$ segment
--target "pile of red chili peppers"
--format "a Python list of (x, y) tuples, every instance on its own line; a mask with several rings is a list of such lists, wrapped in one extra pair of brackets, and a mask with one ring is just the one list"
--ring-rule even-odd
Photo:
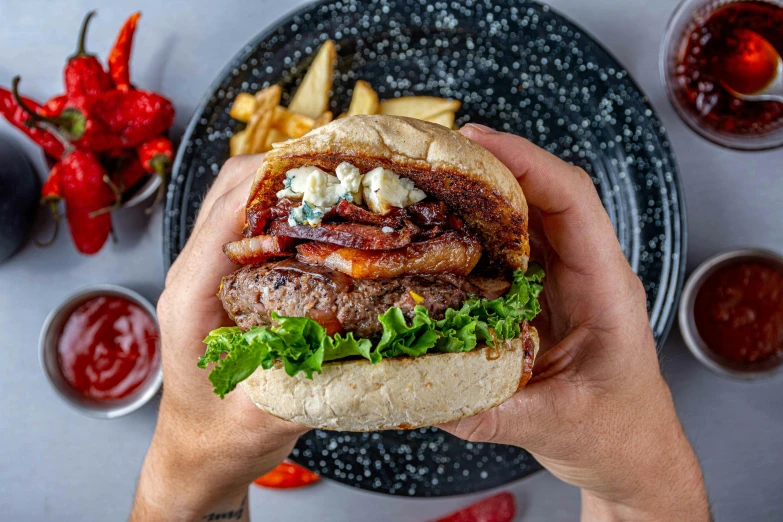
[[(82, 26), (77, 51), (67, 62), (64, 74), (65, 93), (53, 97), (42, 105), (18, 94), (19, 78), (14, 78), (11, 91), (0, 88), (0, 110), (5, 118), (41, 147), (54, 164), (42, 191), (42, 203), (48, 204), (54, 217), (56, 236), (58, 217), (57, 203), (62, 200), (66, 208), (66, 217), (74, 243), (79, 251), (85, 254), (94, 254), (100, 250), (112, 232), (111, 213), (149, 175), (166, 176), (173, 158), (173, 145), (166, 135), (174, 120), (175, 112), (171, 102), (157, 93), (137, 89), (130, 83), (129, 62), (133, 38), (140, 13), (135, 13), (128, 18), (121, 29), (107, 59), (108, 72), (94, 54), (86, 53), (85, 44), (88, 25), (95, 12), (87, 13)], [(160, 200), (163, 193), (161, 189), (155, 203)]]

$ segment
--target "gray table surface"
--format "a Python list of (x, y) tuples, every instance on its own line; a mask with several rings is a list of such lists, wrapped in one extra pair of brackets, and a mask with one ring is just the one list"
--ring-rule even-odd
[[(66, 233), (48, 251), (29, 245), (0, 267), (0, 511), (3, 520), (36, 520), (101, 521), (125, 519), (129, 510), (139, 469), (155, 426), (157, 403), (124, 418), (111, 421), (90, 420), (66, 408), (48, 387), (37, 363), (37, 340), (40, 327), (49, 309), (79, 286), (109, 282), (130, 286), (154, 300), (163, 286), (160, 210), (148, 220), (138, 208), (120, 212), (115, 220), (121, 241), (89, 259), (76, 254)], [(140, 86), (161, 91), (173, 100), (178, 111), (175, 131), (179, 136), (207, 87), (233, 54), (255, 35), (301, 2), (200, 0), (113, 2), (109, 0), (3, 0), (0, 10), (0, 85), (9, 85), (13, 74), (23, 74), (25, 91), (39, 99), (62, 90), (61, 70), (65, 57), (72, 52), (79, 21), (90, 8), (100, 9), (90, 32), (90, 48), (104, 56), (119, 26), (132, 9), (143, 10), (131, 69), (135, 81)], [(783, 249), (783, 229), (779, 222), (783, 193), (783, 150), (761, 153), (738, 153), (712, 146), (687, 129), (671, 109), (658, 78), (658, 46), (675, 0), (552, 0), (551, 5), (590, 31), (620, 60), (648, 95), (666, 125), (678, 160), (687, 202), (689, 225), (688, 270), (716, 251), (739, 244)], [(708, 372), (688, 354), (676, 327), (661, 352), (662, 367), (672, 389), (680, 417), (702, 463), (717, 520), (783, 520), (783, 380), (749, 384), (727, 381)], [(255, 520), (369, 521), (374, 520), (424, 521), (466, 505), (485, 494), (438, 499), (407, 499), (362, 492), (328, 480), (306, 490), (282, 492), (252, 488), (250, 502)], [(515, 494), (520, 507), (518, 521), (578, 520), (579, 491), (542, 472), (504, 487)], [(0, 121), (0, 135), (16, 140), (40, 165), (40, 157), (13, 129)]]

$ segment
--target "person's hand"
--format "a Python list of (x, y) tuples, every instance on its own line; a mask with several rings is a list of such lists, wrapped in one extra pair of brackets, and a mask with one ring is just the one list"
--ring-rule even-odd
[(482, 126), (468, 125), (461, 132), (486, 148), (506, 164), (518, 180), (531, 208), (531, 256), (545, 265), (542, 317), (534, 322), (541, 336), (541, 349), (530, 383), (505, 403), (485, 413), (443, 426), (446, 431), (467, 440), (515, 445), (527, 449), (546, 468), (565, 482), (582, 488), (583, 520), (709, 520), (708, 504), (699, 465), (677, 417), (668, 387), (662, 377), (647, 314), (644, 288), (623, 255), (609, 219), (589, 177), (582, 170), (568, 164), (519, 137), (500, 133)]
[(247, 489), (252, 480), (274, 468), (289, 454), (296, 440), (306, 429), (278, 419), (260, 410), (242, 393), (231, 393), (223, 400), (214, 394), (206, 372), (197, 368), (196, 363), (206, 348), (202, 341), (211, 330), (232, 324), (216, 295), (222, 277), (237, 269), (222, 253), (222, 244), (241, 238), (245, 206), (254, 174), (262, 161), (262, 156), (241, 156), (227, 161), (204, 201), (189, 240), (167, 275), (165, 289), (157, 305), (161, 334), (162, 362), (165, 382), (156, 431), (143, 466), (131, 520), (247, 520), (249, 510), (246, 501)]

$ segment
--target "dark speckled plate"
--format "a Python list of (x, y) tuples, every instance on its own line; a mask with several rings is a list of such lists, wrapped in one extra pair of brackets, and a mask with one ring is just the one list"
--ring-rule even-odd
[[(229, 138), (241, 125), (227, 116), (232, 101), (238, 92), (258, 90), (274, 82), (283, 85), (285, 105), (323, 39), (332, 38), (337, 42), (339, 56), (331, 109), (336, 115), (346, 109), (356, 79), (368, 80), (383, 99), (400, 95), (427, 94), (462, 100), (458, 123), (479, 122), (525, 137), (591, 173), (625, 253), (647, 290), (650, 321), (659, 346), (668, 334), (681, 287), (684, 267), (685, 216), (676, 167), (664, 129), (644, 95), (618, 62), (580, 28), (542, 4), (509, 0), (437, 2), (409, 0), (354, 1), (348, 0), (315, 3), (280, 21), (242, 49), (212, 87), (190, 123), (177, 158), (168, 196), (164, 226), (164, 254), (169, 265), (185, 245), (203, 196), (228, 155)], [(435, 429), (357, 434), (314, 431), (301, 439), (291, 458), (328, 477), (367, 490), (410, 496), (438, 496), (474, 492), (504, 484), (541, 469), (526, 452), (507, 446), (465, 443)]]

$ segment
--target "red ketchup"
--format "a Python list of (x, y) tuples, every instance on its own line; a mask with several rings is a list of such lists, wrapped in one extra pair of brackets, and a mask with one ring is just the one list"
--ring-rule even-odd
[(710, 349), (732, 362), (744, 364), (758, 362), (783, 355), (783, 269), (761, 262), (739, 262), (718, 269), (705, 280), (696, 297), (694, 311), (695, 323), (700, 336)]
[(783, 126), (783, 103), (772, 101), (747, 102), (734, 97), (723, 85), (742, 93), (751, 94), (765, 88), (775, 75), (776, 54), (783, 54), (783, 7), (764, 1), (730, 2), (707, 14), (704, 18), (695, 20), (692, 28), (685, 38), (677, 67), (677, 76), (682, 89), (679, 95), (684, 105), (700, 117), (704, 124), (718, 131), (740, 135), (757, 135), (775, 131)]
[(58, 343), (58, 362), (65, 380), (77, 391), (90, 398), (100, 400), (116, 400), (130, 395), (147, 379), (154, 367), (158, 340), (158, 329), (155, 321), (142, 307), (122, 297), (109, 296), (93, 298), (76, 308), (66, 321)]

